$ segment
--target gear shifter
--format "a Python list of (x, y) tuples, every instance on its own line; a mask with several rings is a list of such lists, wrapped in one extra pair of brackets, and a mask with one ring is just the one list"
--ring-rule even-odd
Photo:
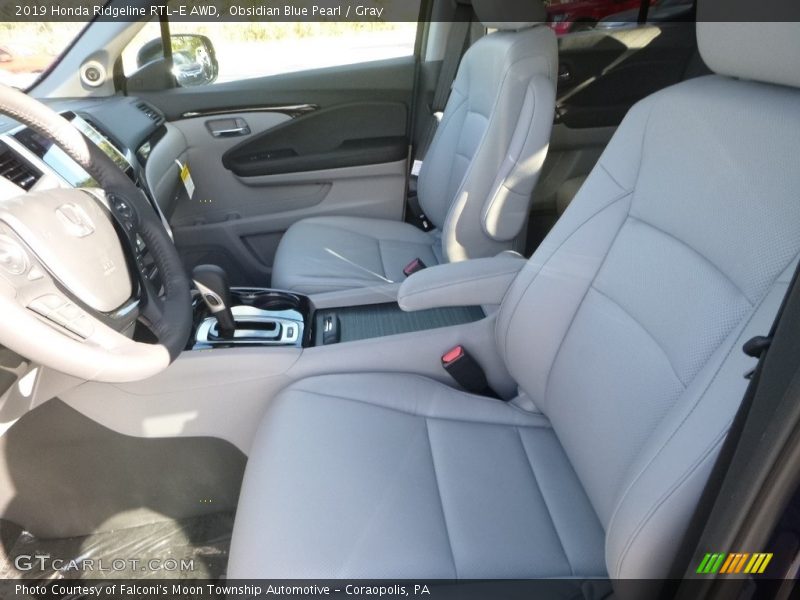
[(199, 265), (194, 268), (192, 275), (193, 280), (210, 312), (217, 320), (219, 336), (224, 339), (233, 339), (235, 331), (235, 323), (231, 309), (232, 300), (226, 272), (221, 268), (215, 265)]

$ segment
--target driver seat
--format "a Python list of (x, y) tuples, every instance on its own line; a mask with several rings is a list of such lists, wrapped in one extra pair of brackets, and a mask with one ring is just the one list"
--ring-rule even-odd
[(496, 347), (521, 394), (510, 403), (469, 394), (420, 375), (396, 373), (346, 373), (305, 378), (291, 385), (271, 401), (251, 449), (233, 534), (228, 575), (232, 578), (544, 578), (561, 577), (664, 578), (745, 390), (745, 373), (756, 364), (740, 350), (746, 339), (768, 332), (800, 253), (800, 169), (796, 168), (800, 123), (800, 29), (799, 23), (698, 23), (701, 55), (717, 75), (691, 80), (652, 95), (632, 108), (573, 202), (511, 286), (496, 318)]

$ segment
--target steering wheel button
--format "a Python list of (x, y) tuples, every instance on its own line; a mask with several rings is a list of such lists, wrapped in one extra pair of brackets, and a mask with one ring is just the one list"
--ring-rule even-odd
[(65, 324), (64, 326), (70, 331), (83, 338), (90, 338), (94, 331), (94, 327), (89, 317), (85, 315), (81, 315), (80, 317)]
[(0, 268), (12, 275), (22, 275), (28, 269), (28, 256), (21, 244), (8, 235), (0, 234)]
[(61, 297), (54, 294), (47, 294), (32, 301), (28, 306), (32, 310), (44, 316), (49, 316), (55, 311), (62, 307), (67, 302)]
[(129, 219), (133, 217), (133, 213), (131, 208), (125, 201), (121, 200), (115, 200), (114, 205), (119, 215), (125, 219)]
[(58, 314), (65, 319), (66, 322), (70, 322), (77, 319), (83, 315), (83, 311), (79, 308), (73, 304), (69, 303), (65, 305), (65, 306), (58, 310)]
[(30, 281), (36, 281), (43, 278), (44, 274), (42, 270), (37, 266), (35, 265), (31, 267), (26, 278)]
[(50, 320), (66, 328), (69, 322), (63, 315), (58, 312), (53, 311), (46, 317)]

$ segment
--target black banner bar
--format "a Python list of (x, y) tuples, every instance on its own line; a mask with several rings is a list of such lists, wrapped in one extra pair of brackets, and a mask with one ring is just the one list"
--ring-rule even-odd
[[(166, 1), (144, 0), (0, 0), (0, 22), (58, 22), (62, 21), (87, 22), (92, 20), (111, 21), (135, 21), (164, 17), (174, 21), (197, 22), (241, 22), (264, 21), (287, 22), (417, 22), (419, 12), (419, 2), (410, 0), (172, 0)], [(789, 0), (698, 0), (697, 19), (705, 21), (752, 22), (800, 22), (800, 2)], [(548, 21), (557, 13), (568, 19), (570, 0), (564, 2), (545, 2)], [(496, 19), (492, 14), (492, 5), (483, 2), (481, 16), (484, 21), (502, 21), (504, 15), (498, 4)], [(692, 0), (685, 0), (690, 6)]]

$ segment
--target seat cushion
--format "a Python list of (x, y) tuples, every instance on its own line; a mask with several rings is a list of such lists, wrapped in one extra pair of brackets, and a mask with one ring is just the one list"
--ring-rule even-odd
[(321, 376), (298, 381), (274, 399), (257, 434), (248, 463), (233, 536), (228, 576), (234, 578), (523, 578), (570, 576), (605, 577), (604, 532), (546, 418), (495, 400), (464, 393), (418, 375), (370, 374)]
[(420, 258), (428, 267), (440, 263), (433, 246), (439, 242), (436, 237), (404, 222), (350, 217), (319, 217), (304, 220), (292, 225), (282, 239), (275, 257), (271, 287), (308, 294), (357, 288), (405, 280), (402, 269), (415, 258)]

